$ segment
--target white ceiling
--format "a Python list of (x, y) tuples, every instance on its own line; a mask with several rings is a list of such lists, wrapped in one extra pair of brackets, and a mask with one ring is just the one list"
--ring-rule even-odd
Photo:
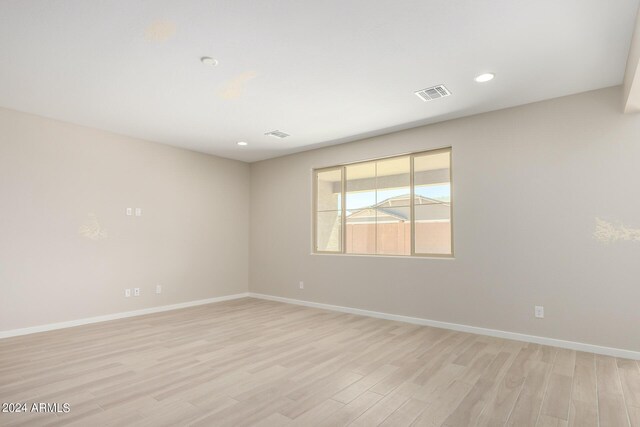
[[(0, 106), (243, 161), (253, 161), (439, 121), (570, 94), (621, 84), (639, 0), (270, 0), (132, 0), (110, 1), (63, 0), (3, 0), (0, 4)], [(437, 84), (445, 84), (454, 95), (424, 104), (412, 92)], [(494, 81), (478, 85), (472, 77), (487, 70), (497, 74)], [(293, 135), (281, 140), (262, 135), (277, 128)], [(200, 56), (215, 57), (220, 62), (216, 69), (200, 64)], [(249, 142), (248, 147), (237, 147), (240, 140)]]

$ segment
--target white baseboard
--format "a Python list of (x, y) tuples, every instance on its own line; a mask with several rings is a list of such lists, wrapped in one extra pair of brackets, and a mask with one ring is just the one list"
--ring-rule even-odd
[(622, 358), (640, 360), (640, 352), (635, 351), (601, 346), (583, 343), (511, 332), (433, 320), (353, 308), (275, 296), (249, 292), (249, 297), (305, 306), (384, 319), (440, 328), (476, 334), (534, 343), (580, 351), (593, 353)]
[(242, 293), (186, 302), (168, 305), (153, 307), (126, 312), (122, 312), (99, 316), (37, 326), (10, 330), (0, 331), (0, 339), (5, 338), (66, 328), (107, 321), (173, 310), (202, 305), (247, 297), (248, 293)]
[(605, 355), (622, 358), (640, 360), (640, 352), (635, 351), (595, 345), (505, 331), (472, 326), (426, 319), (373, 311), (314, 302), (250, 292), (236, 294), (143, 309), (62, 322), (4, 331), (0, 331), (0, 339), (48, 331), (137, 316), (185, 308), (248, 297), (268, 300), (353, 314), (452, 330), (540, 344)]

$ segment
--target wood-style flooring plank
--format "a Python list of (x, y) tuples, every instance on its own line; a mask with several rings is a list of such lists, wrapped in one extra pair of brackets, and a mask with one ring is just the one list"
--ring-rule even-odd
[(70, 403), (70, 413), (44, 413), (0, 414), (1, 426), (261, 426), (422, 426), (443, 427), (490, 426), (640, 426), (640, 368), (638, 362), (540, 345), (255, 299), (247, 298), (231, 301), (0, 340), (0, 401)]

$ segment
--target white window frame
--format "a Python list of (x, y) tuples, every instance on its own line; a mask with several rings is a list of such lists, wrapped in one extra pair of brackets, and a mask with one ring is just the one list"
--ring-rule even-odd
[[(451, 146), (442, 148), (396, 155), (331, 166), (329, 167), (316, 168), (312, 169), (313, 180), (312, 226), (313, 230), (312, 243), (312, 254), (326, 254), (356, 256), (408, 257), (447, 258), (454, 258), (454, 216), (453, 185), (453, 158)], [(411, 251), (410, 255), (382, 254), (370, 254), (346, 253), (347, 226), (346, 221), (346, 183), (347, 179), (346, 168), (349, 166), (399, 158), (408, 156), (410, 160), (410, 227)], [(414, 159), (425, 155), (442, 153), (449, 152), (449, 160), (450, 208), (450, 228), (451, 250), (449, 254), (429, 253), (415, 253), (415, 207), (414, 174)], [(318, 187), (318, 174), (341, 169), (341, 234), (340, 251), (321, 251), (317, 249)]]

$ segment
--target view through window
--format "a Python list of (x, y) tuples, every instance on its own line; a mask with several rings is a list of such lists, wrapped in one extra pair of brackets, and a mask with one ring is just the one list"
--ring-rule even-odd
[(315, 220), (314, 229), (315, 251), (319, 253), (338, 253), (371, 255), (428, 256), (449, 256), (453, 255), (451, 215), (451, 149), (447, 148), (315, 170)]

